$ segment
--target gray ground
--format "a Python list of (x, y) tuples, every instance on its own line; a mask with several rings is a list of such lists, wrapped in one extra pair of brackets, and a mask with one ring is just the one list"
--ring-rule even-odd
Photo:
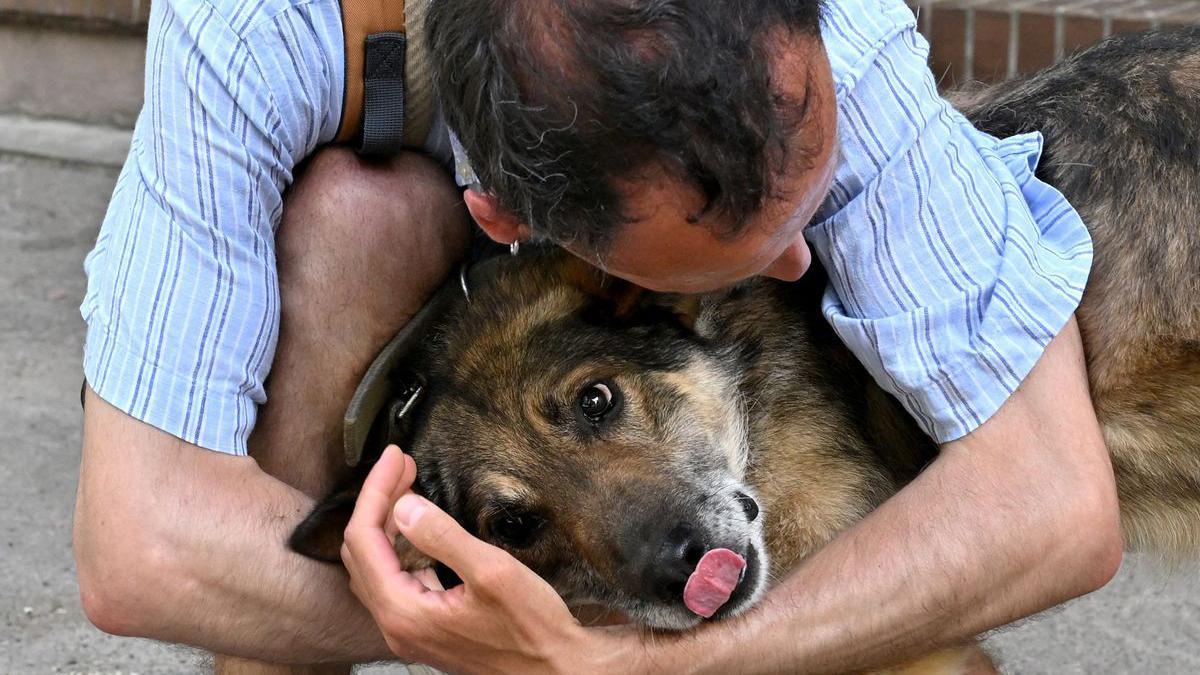
[[(83, 326), (77, 310), (84, 288), (81, 261), (91, 246), (117, 173), (109, 169), (0, 155), (0, 505), (0, 673), (201, 673), (204, 661), (197, 653), (144, 641), (109, 637), (92, 628), (81, 613), (73, 572), (70, 525), (80, 443), (79, 385)], [(1145, 562), (1130, 558), (1118, 578), (1103, 591), (996, 636), (990, 643), (1010, 673), (1200, 673), (1200, 575), (1195, 567), (1166, 579)]]

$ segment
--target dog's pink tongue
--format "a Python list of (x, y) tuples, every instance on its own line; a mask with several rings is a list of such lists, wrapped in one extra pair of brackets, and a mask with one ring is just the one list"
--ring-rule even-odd
[(728, 549), (721, 548), (708, 551), (700, 560), (685, 586), (683, 595), (684, 603), (692, 612), (708, 619), (727, 602), (740, 580), (742, 572), (746, 566), (746, 561), (738, 554)]

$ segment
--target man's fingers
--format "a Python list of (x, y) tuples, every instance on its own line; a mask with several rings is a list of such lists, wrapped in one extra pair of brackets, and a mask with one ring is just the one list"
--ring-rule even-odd
[(396, 498), (409, 488), (415, 475), (415, 464), (395, 446), (388, 446), (365, 480), (346, 530), (341, 557), (349, 570), (362, 574), (373, 587), (385, 585), (402, 573), (392, 540), (384, 530)]
[(419, 581), (424, 586), (428, 589), (434, 591), (442, 591), (446, 590), (438, 577), (434, 568), (425, 568), (411, 573), (413, 577)]
[(451, 517), (435, 505), (422, 497), (410, 493), (402, 496), (394, 508), (394, 515), (402, 535), (415, 547), (426, 555), (448, 566), (469, 584), (480, 580), (481, 573), (494, 570), (496, 565), (509, 558), (504, 552), (470, 535)]
[[(416, 478), (416, 469), (415, 460), (406, 453), (403, 457), (404, 463), (404, 472), (402, 477), (396, 484), (391, 495), (390, 510), (403, 493), (410, 489)], [(384, 530), (388, 539), (393, 542), (397, 539), (399, 531), (394, 518), (386, 516)], [(394, 448), (397, 446), (388, 446)]]
[[(374, 578), (371, 571), (360, 566), (350, 577), (350, 589), (359, 600), (371, 611), (376, 621), (385, 631), (400, 632), (409, 632), (400, 622), (410, 622), (421, 618), (417, 609), (421, 598), (430, 592), (427, 584), (417, 577), (407, 572), (399, 572), (392, 575)], [(371, 566), (375, 561), (365, 561), (364, 566)]]
[(410, 487), (415, 476), (415, 464), (397, 448), (393, 445), (386, 448), (364, 481), (347, 530), (359, 526), (375, 526), (382, 530), (387, 520), (392, 506), (398, 497)]
[(386, 537), (391, 541), (395, 542), (399, 534), (399, 529), (394, 518), (386, 518), (384, 530)]

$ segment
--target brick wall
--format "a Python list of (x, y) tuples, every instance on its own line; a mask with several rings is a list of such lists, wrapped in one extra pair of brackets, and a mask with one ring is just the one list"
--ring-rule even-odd
[(1078, 49), (1109, 35), (1175, 25), (1200, 24), (1200, 3), (1196, 0), (907, 0), (917, 13), (920, 28), (931, 44), (931, 67), (944, 88), (969, 80), (995, 81), (1034, 71), (1049, 65)]
[(63, 23), (82, 26), (111, 27), (134, 29), (144, 28), (149, 16), (150, 0), (0, 0), (0, 17), (6, 17), (14, 21)]
[[(1112, 34), (1172, 25), (1200, 24), (1200, 0), (907, 0), (919, 17), (920, 29), (931, 42), (931, 65), (944, 87), (968, 80), (994, 81), (1043, 68), (1077, 49)], [(142, 30), (148, 18), (151, 0), (0, 0), (0, 20), (64, 23), (77, 26)]]

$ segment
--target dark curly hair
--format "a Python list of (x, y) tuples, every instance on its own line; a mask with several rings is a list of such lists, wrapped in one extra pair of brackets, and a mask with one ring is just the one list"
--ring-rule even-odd
[(703, 213), (717, 210), (734, 224), (717, 236), (737, 236), (745, 219), (757, 211), (771, 192), (771, 179), (786, 153), (784, 142), (794, 123), (772, 87), (766, 44), (769, 33), (777, 28), (819, 37), (821, 0), (439, 0), (432, 3), (428, 26), (438, 87), (447, 121), (458, 135), (484, 189), (532, 228), (536, 236), (601, 253), (629, 218), (614, 183), (656, 159), (694, 186), (707, 201)]

